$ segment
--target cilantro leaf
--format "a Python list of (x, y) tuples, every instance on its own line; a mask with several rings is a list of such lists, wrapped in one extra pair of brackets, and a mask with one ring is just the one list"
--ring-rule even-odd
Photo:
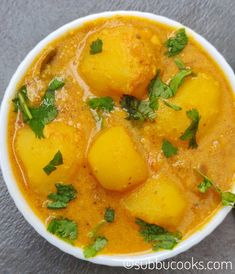
[(203, 193), (207, 192), (209, 188), (213, 187), (214, 185), (214, 183), (204, 174), (199, 170), (197, 169), (195, 169), (196, 172), (203, 177), (203, 180), (198, 186), (199, 191)]
[(175, 63), (179, 69), (179, 70), (183, 70), (187, 68), (186, 67), (182, 60), (178, 57), (177, 56), (174, 60)]
[(44, 126), (54, 120), (58, 116), (58, 112), (57, 108), (55, 104), (55, 90), (61, 88), (64, 84), (64, 82), (58, 78), (54, 78), (49, 85), (47, 90), (44, 96), (43, 96), (41, 104), (37, 107), (30, 107), (29, 102), (27, 95), (27, 90), (24, 85), (18, 92), (16, 96), (13, 100), (14, 106), (14, 111), (22, 111), (23, 121), (28, 124), (38, 138), (44, 138), (43, 132)]
[(88, 233), (88, 237), (93, 238), (95, 238), (96, 237), (98, 232), (103, 226), (103, 225), (107, 224), (107, 221), (104, 219), (102, 220), (92, 229), (93, 230)]
[(29, 105), (28, 107), (29, 102), (27, 94), (27, 89), (25, 85), (24, 84), (18, 91), (15, 97), (12, 101), (14, 105), (14, 111), (16, 112), (20, 110), (22, 114), (23, 121), (26, 122), (27, 122), (32, 119), (32, 115), (30, 109)]
[(231, 192), (222, 192), (220, 188), (214, 185), (213, 181), (210, 179), (199, 170), (195, 169), (196, 172), (201, 175), (204, 179), (201, 184), (198, 185), (198, 188), (200, 192), (205, 193), (209, 188), (214, 187), (215, 190), (220, 193), (221, 197), (222, 204), (225, 206), (228, 206), (235, 207), (235, 194)]
[(175, 95), (179, 87), (183, 84), (185, 77), (186, 77), (192, 74), (192, 70), (190, 69), (182, 69), (184, 70), (180, 70), (171, 80), (169, 84), (169, 86), (171, 89), (174, 95)]
[(138, 224), (140, 228), (140, 233), (142, 237), (143, 237), (145, 241), (151, 243), (153, 247), (153, 250), (164, 249), (173, 249), (173, 248), (179, 241), (182, 237), (181, 233), (177, 232), (172, 233), (168, 231), (162, 227), (159, 226), (154, 224), (150, 224), (142, 220), (137, 218), (136, 220), (136, 224)]
[(108, 97), (91, 98), (89, 98), (88, 103), (88, 104), (91, 109), (98, 110), (102, 110), (108, 112), (112, 111), (114, 108), (114, 102), (112, 98), (107, 96)]
[(52, 193), (48, 195), (48, 199), (52, 200), (47, 204), (47, 208), (50, 209), (57, 209), (66, 208), (68, 204), (68, 202), (76, 198), (77, 196), (77, 192), (73, 185), (67, 185), (59, 183), (55, 184), (57, 191), (56, 193)]
[(180, 29), (176, 31), (175, 36), (171, 37), (165, 42), (165, 46), (167, 47), (167, 51), (166, 54), (170, 57), (174, 56), (180, 53), (184, 48), (187, 44), (188, 42), (188, 38), (187, 36), (184, 28), (180, 28)]
[(78, 230), (77, 225), (74, 221), (64, 218), (60, 217), (62, 218), (56, 218), (52, 219), (48, 225), (47, 230), (51, 233), (55, 235), (64, 240), (71, 241), (76, 239), (77, 238)]
[(48, 87), (48, 91), (54, 91), (58, 89), (59, 89), (64, 86), (65, 82), (64, 84), (64, 81), (58, 78), (54, 78), (50, 83)]
[(142, 101), (135, 97), (130, 95), (123, 95), (121, 98), (120, 103), (122, 108), (126, 110), (128, 113), (128, 117), (125, 119), (132, 120), (139, 120), (143, 121), (147, 120), (152, 121), (154, 120), (156, 116), (155, 110), (152, 106), (151, 108), (151, 101)]
[(56, 166), (58, 166), (62, 164), (63, 164), (63, 159), (62, 155), (60, 151), (57, 151), (57, 152), (54, 156), (52, 160), (43, 168), (44, 172), (48, 175), (53, 171), (56, 170)]
[(96, 40), (91, 43), (90, 48), (90, 54), (94, 55), (93, 54), (101, 53), (102, 51), (103, 45), (103, 41), (101, 39), (97, 38)]
[(96, 256), (99, 251), (100, 251), (107, 245), (108, 241), (105, 237), (101, 236), (98, 236), (94, 241), (93, 243), (85, 247), (84, 248), (83, 253), (85, 258), (90, 258)]
[(224, 206), (228, 206), (235, 207), (235, 194), (231, 192), (222, 192), (221, 195), (222, 203)]
[(177, 154), (178, 152), (178, 148), (172, 145), (169, 141), (165, 139), (166, 140), (163, 140), (162, 146), (162, 150), (166, 158), (168, 158), (172, 156)]
[(107, 208), (106, 208), (104, 216), (104, 219), (108, 222), (113, 222), (115, 218), (115, 213), (114, 209), (113, 209), (109, 207)]
[(171, 88), (161, 80), (160, 75), (160, 71), (158, 70), (156, 75), (155, 77), (150, 83), (148, 90), (150, 101), (154, 101), (158, 99), (157, 98), (161, 97), (165, 99), (172, 97), (174, 94)]
[(189, 148), (197, 148), (198, 145), (196, 139), (196, 134), (197, 132), (200, 119), (200, 117), (198, 111), (195, 109), (190, 109), (192, 110), (188, 110), (186, 113), (188, 117), (191, 121), (191, 123), (187, 129), (185, 131), (180, 137), (181, 140), (189, 140)]
[(178, 243), (182, 236), (180, 233), (176, 232), (174, 233), (168, 233), (160, 235), (156, 235), (154, 241), (156, 241), (156, 243), (153, 243), (153, 250), (156, 251), (160, 249), (165, 249), (169, 250), (173, 249), (176, 244)]
[(182, 107), (176, 105), (169, 102), (170, 101), (163, 100), (163, 103), (167, 106), (171, 108), (176, 111), (178, 111), (182, 110)]

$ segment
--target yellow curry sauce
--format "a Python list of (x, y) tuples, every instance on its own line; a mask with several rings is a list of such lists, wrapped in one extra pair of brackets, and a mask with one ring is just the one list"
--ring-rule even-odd
[[(86, 24), (65, 34), (48, 45), (35, 60), (18, 86), (26, 85), (29, 99), (34, 106), (40, 102), (50, 81), (55, 77), (64, 78), (65, 85), (56, 92), (56, 105), (59, 111), (56, 119), (46, 125), (44, 129), (45, 138), (36, 138), (34, 133), (22, 119), (20, 112), (15, 113), (12, 106), (9, 116), (9, 148), (13, 167), (17, 182), (28, 203), (45, 225), (54, 217), (63, 216), (76, 222), (78, 226), (78, 237), (73, 243), (77, 246), (86, 246), (90, 241), (88, 234), (103, 218), (105, 208), (110, 207), (115, 210), (115, 221), (100, 227), (100, 233), (108, 239), (108, 243), (101, 253), (110, 254), (143, 252), (150, 249), (151, 245), (143, 240), (139, 233), (139, 228), (135, 221), (135, 217), (141, 217), (147, 221), (162, 225), (170, 231), (180, 231), (185, 238), (207, 221), (221, 205), (220, 195), (215, 190), (211, 189), (205, 193), (200, 193), (197, 186), (203, 179), (194, 171), (195, 167), (208, 175), (221, 190), (226, 191), (231, 189), (235, 166), (235, 121), (234, 99), (231, 89), (222, 72), (204, 50), (190, 37), (187, 45), (178, 55), (187, 67), (192, 69), (194, 74), (186, 78), (174, 97), (167, 100), (183, 108), (179, 111), (173, 110), (160, 101), (155, 120), (142, 122), (127, 120), (127, 112), (119, 106), (119, 100), (123, 93), (128, 93), (141, 99), (147, 98), (147, 85), (160, 68), (162, 81), (166, 83), (179, 71), (172, 57), (166, 56), (164, 42), (176, 31), (167, 26), (141, 18), (124, 16), (116, 16), (108, 19), (100, 19)], [(122, 127), (130, 137), (135, 148), (147, 167), (146, 171), (139, 168), (135, 171), (143, 179), (129, 187), (116, 191), (105, 188), (98, 181), (91, 166), (88, 162), (88, 153), (94, 143), (108, 128)], [(148, 178), (159, 178), (167, 178), (167, 186), (175, 184), (183, 197), (182, 212), (175, 219), (168, 216), (160, 206), (158, 213), (167, 216), (160, 224), (147, 212), (135, 215), (139, 210), (138, 205), (144, 209), (149, 191), (140, 189)], [(53, 210), (47, 208), (48, 193), (55, 192), (55, 186), (57, 182), (74, 185), (78, 193), (77, 198), (69, 202), (65, 209)], [(201, 117), (197, 134), (198, 148), (188, 148), (188, 142), (178, 139), (191, 122), (185, 112), (193, 108), (197, 108)], [(105, 115), (102, 123), (94, 118), (94, 112), (87, 103), (87, 99), (94, 96), (111, 96), (116, 104), (114, 110)], [(42, 171), (58, 150), (62, 152), (64, 163), (49, 175)], [(166, 158), (161, 149), (163, 139), (167, 139), (178, 148), (178, 153), (172, 157)], [(98, 38), (103, 39), (103, 52), (93, 55), (89, 53), (90, 44)], [(177, 207), (181, 202), (174, 198), (174, 191), (168, 193), (166, 187), (166, 199), (171, 200), (171, 207)], [(125, 47), (121, 53), (117, 45), (119, 38), (124, 40)], [(111, 166), (103, 173), (113, 176)], [(96, 155), (99, 162), (107, 155)], [(143, 192), (138, 199), (134, 196), (137, 191)], [(133, 57), (122, 58), (125, 54)], [(158, 208), (159, 204), (153, 204), (153, 207)], [(112, 142), (116, 142), (115, 133)]]

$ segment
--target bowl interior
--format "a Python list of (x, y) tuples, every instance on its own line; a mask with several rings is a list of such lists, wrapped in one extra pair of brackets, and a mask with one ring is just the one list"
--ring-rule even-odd
[[(2, 103), (0, 117), (1, 122), (0, 127), (0, 141), (1, 147), (0, 160), (3, 176), (9, 191), (16, 205), (23, 215), (26, 220), (30, 223), (39, 234), (52, 244), (67, 253), (81, 259), (84, 259), (81, 249), (73, 246), (59, 239), (48, 232), (45, 226), (34, 213), (25, 200), (17, 185), (16, 181), (11, 168), (7, 144), (7, 130), (9, 106), (12, 98), (15, 92), (15, 88), (17, 84), (24, 75), (27, 69), (35, 58), (46, 45), (56, 38), (59, 37), (70, 30), (76, 28), (89, 21), (103, 17), (111, 17), (115, 15), (122, 15), (135, 16), (145, 18), (178, 28), (183, 26), (182, 25), (165, 17), (159, 16), (152, 14), (133, 11), (117, 11), (113, 12), (106, 12), (92, 15), (81, 18), (63, 26), (49, 35), (44, 39), (27, 55), (18, 68), (10, 81), (5, 93)], [(122, 266), (130, 264), (144, 264), (158, 261), (172, 257), (180, 253), (185, 251), (194, 245), (198, 243), (215, 229), (224, 219), (230, 210), (230, 208), (222, 208), (199, 230), (180, 243), (172, 251), (166, 250), (148, 254), (118, 255), (101, 255), (89, 260), (95, 263), (100, 264), (116, 266)], [(208, 53), (223, 71), (228, 81), (235, 92), (235, 81), (234, 74), (231, 68), (217, 50), (208, 42), (202, 37), (190, 29), (185, 27), (189, 35), (195, 39)]]

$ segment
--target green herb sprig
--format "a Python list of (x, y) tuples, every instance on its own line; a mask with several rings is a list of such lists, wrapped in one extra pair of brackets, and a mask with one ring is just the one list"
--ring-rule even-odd
[(221, 189), (217, 187), (211, 179), (210, 179), (204, 174), (199, 170), (197, 169), (195, 169), (196, 172), (203, 177), (203, 181), (198, 185), (198, 190), (202, 193), (206, 193), (210, 188), (214, 188), (218, 193), (220, 193), (222, 204), (225, 206), (230, 206), (234, 208), (235, 208), (235, 194), (231, 192), (225, 192), (221, 191)]
[(166, 55), (170, 57), (174, 56), (180, 53), (185, 47), (188, 43), (188, 38), (186, 32), (184, 28), (180, 28), (180, 29), (176, 31), (174, 36), (169, 38), (165, 43), (165, 45), (167, 49)]
[(43, 169), (46, 174), (49, 175), (55, 170), (56, 170), (56, 167), (63, 164), (63, 160), (62, 153), (59, 151), (57, 151), (57, 152), (54, 156), (53, 158)]
[(48, 225), (47, 230), (51, 233), (66, 241), (71, 242), (76, 239), (77, 239), (78, 232), (78, 228), (76, 223), (73, 221), (66, 218), (60, 217), (59, 218), (55, 218), (50, 221)]
[(57, 191), (56, 193), (50, 193), (48, 196), (48, 200), (49, 198), (50, 202), (48, 202), (47, 207), (49, 209), (60, 209), (65, 208), (67, 207), (69, 202), (77, 197), (77, 192), (75, 188), (70, 184), (68, 185), (60, 183), (56, 183), (58, 184), (55, 184)]
[(163, 227), (155, 225), (156, 224), (150, 224), (142, 220), (137, 218), (136, 220), (136, 224), (139, 225), (140, 229), (140, 233), (142, 237), (143, 237), (145, 241), (151, 243), (152, 245), (153, 250), (166, 249), (173, 249), (178, 243), (182, 237), (181, 233), (179, 232), (170, 232), (163, 228)]
[(95, 54), (101, 53), (103, 48), (103, 41), (101, 39), (97, 38), (96, 40), (91, 43), (90, 48), (90, 54), (94, 55)]
[(199, 113), (197, 109), (191, 109), (186, 112), (187, 116), (191, 121), (190, 125), (189, 126), (185, 131), (180, 137), (181, 140), (189, 140), (189, 148), (193, 148), (193, 149), (198, 147), (198, 145), (196, 139), (196, 135), (198, 130), (199, 120), (200, 122), (200, 117)]

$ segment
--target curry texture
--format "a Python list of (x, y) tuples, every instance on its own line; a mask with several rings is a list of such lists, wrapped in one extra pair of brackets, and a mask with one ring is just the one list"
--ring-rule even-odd
[[(117, 16), (87, 23), (79, 28), (70, 31), (47, 46), (34, 61), (19, 84), (27, 86), (29, 100), (35, 105), (39, 103), (49, 83), (55, 76), (63, 78), (65, 82), (64, 87), (56, 92), (56, 105), (59, 111), (56, 119), (47, 125), (44, 130), (45, 138), (38, 139), (28, 125), (22, 122), (20, 114), (13, 112), (13, 106), (9, 114), (9, 148), (12, 166), (19, 186), (27, 201), (36, 214), (46, 225), (52, 217), (63, 216), (73, 220), (78, 224), (79, 234), (74, 245), (83, 246), (90, 242), (88, 234), (103, 218), (105, 208), (110, 207), (115, 210), (115, 221), (102, 227), (100, 232), (110, 241), (102, 252), (106, 254), (119, 254), (145, 252), (151, 248), (139, 234), (139, 229), (135, 221), (135, 216), (160, 225), (171, 231), (179, 231), (186, 237), (198, 229), (222, 206), (219, 195), (214, 189), (201, 194), (197, 187), (202, 178), (193, 170), (198, 168), (210, 176), (223, 191), (231, 189), (235, 167), (235, 115), (233, 94), (224, 74), (206, 52), (190, 36), (187, 46), (179, 55), (185, 64), (193, 70), (194, 75), (186, 78), (175, 97), (169, 99), (170, 102), (181, 106), (182, 110), (177, 112), (160, 102), (155, 121), (133, 122), (126, 119), (127, 113), (118, 106), (121, 94), (129, 94), (141, 99), (146, 97), (148, 84), (160, 68), (163, 82), (168, 82), (178, 70), (173, 58), (166, 57), (164, 43), (175, 30), (164, 25), (136, 17)], [(56, 182), (71, 183), (78, 191), (77, 198), (71, 201), (65, 209), (51, 210), (46, 207), (48, 193), (55, 192)], [(102, 125), (95, 120), (87, 101), (90, 96), (112, 96), (117, 107), (106, 116)], [(185, 113), (189, 108), (197, 108), (201, 116), (197, 135), (198, 149), (188, 149), (188, 143), (178, 139), (190, 122)], [(59, 149), (62, 152), (64, 163), (48, 176), (42, 169)], [(164, 157), (161, 148), (163, 139), (169, 140), (178, 147), (178, 154), (169, 158)], [(90, 55), (90, 43), (98, 38), (103, 40), (103, 53)], [(114, 160), (111, 152), (118, 149), (119, 153)], [(155, 201), (154, 192), (159, 192), (159, 196)], [(127, 180), (128, 184), (121, 184), (122, 180)], [(129, 162), (136, 164), (130, 167)]]

